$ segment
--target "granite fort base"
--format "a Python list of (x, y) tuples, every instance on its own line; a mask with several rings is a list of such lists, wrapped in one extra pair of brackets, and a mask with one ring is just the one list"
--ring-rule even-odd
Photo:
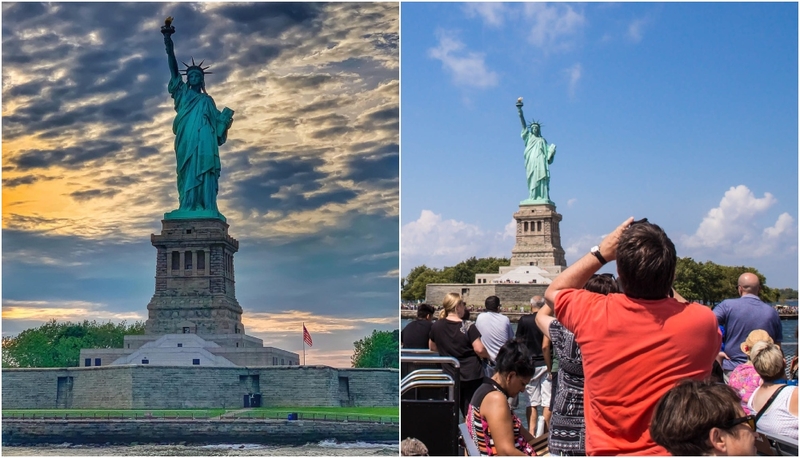
[(263, 407), (340, 406), (370, 407), (398, 405), (398, 371), (394, 369), (338, 369), (322, 366), (252, 367), (199, 367), (131, 365), (81, 368), (31, 369), (2, 369), (2, 397), (4, 409), (175, 409), (198, 408), (243, 408), (243, 395), (260, 394)]

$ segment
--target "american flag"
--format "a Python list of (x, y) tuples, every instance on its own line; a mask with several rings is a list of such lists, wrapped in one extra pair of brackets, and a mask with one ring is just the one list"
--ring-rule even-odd
[(312, 343), (312, 339), (309, 333), (303, 323), (303, 339), (306, 344), (310, 347), (313, 346)]

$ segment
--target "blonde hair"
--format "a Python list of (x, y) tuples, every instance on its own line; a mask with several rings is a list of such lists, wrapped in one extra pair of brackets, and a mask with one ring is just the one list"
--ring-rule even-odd
[(750, 353), (750, 358), (756, 371), (763, 380), (768, 382), (772, 382), (781, 378), (784, 376), (785, 363), (782, 351), (776, 344), (764, 341), (760, 341), (755, 343)]
[(461, 295), (457, 293), (448, 293), (445, 297), (442, 304), (443, 308), (440, 314), (439, 319), (443, 319), (447, 317), (451, 313), (456, 313), (456, 309), (457, 305), (461, 302)]

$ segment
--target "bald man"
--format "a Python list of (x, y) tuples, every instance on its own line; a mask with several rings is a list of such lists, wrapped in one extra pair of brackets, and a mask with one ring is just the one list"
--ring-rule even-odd
[(737, 290), (741, 298), (729, 299), (724, 301), (713, 309), (719, 324), (725, 328), (725, 335), (723, 339), (725, 352), (720, 352), (720, 356), (723, 358), (722, 365), (725, 382), (727, 382), (731, 371), (737, 366), (747, 362), (748, 356), (741, 351), (740, 346), (746, 339), (750, 332), (757, 329), (764, 329), (778, 345), (782, 340), (782, 327), (778, 313), (773, 307), (760, 300), (758, 296), (761, 287), (759, 278), (755, 274), (747, 272), (739, 276)]

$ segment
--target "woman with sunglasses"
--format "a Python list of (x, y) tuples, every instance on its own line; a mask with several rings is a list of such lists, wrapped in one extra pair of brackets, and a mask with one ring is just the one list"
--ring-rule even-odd
[(509, 340), (499, 349), (496, 359), (496, 371), (491, 378), (485, 378), (471, 399), (465, 421), (470, 435), (482, 455), (496, 456), (535, 455), (530, 443), (534, 439), (527, 429), (523, 427), (521, 421), (509, 407), (508, 400), (516, 396), (523, 391), (534, 375), (535, 368), (526, 345), (521, 340)]
[(768, 434), (778, 435), (798, 439), (798, 391), (796, 386), (790, 386), (774, 383), (778, 380), (784, 378), (786, 364), (782, 351), (775, 343), (760, 341), (754, 344), (750, 352), (750, 359), (762, 380), (762, 385), (754, 390), (748, 402), (748, 406), (755, 412), (759, 412), (759, 431)]
[(736, 392), (729, 386), (708, 381), (684, 380), (666, 393), (656, 405), (650, 428), (651, 436), (656, 443), (664, 447), (671, 455), (678, 456), (744, 456), (756, 454), (755, 441), (755, 415), (745, 415)]
[[(432, 325), (429, 338), (429, 348), (441, 356), (448, 356), (456, 358), (460, 362), (459, 378), (460, 376), (459, 404), (462, 415), (466, 415), (468, 406), (473, 394), (481, 384), (484, 373), (480, 358), (488, 358), (489, 356), (480, 339), (481, 335), (476, 326), (469, 326), (466, 330), (461, 319), (466, 310), (466, 305), (458, 293), (448, 293), (443, 300), (443, 308), (437, 321)], [(455, 377), (454, 368), (448, 364), (443, 364), (444, 371)]]

